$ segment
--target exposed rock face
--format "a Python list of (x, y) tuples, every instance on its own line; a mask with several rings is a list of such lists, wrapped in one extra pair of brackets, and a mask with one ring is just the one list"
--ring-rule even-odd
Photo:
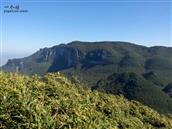
[(55, 48), (54, 60), (48, 71), (51, 72), (57, 71), (73, 67), (77, 68), (76, 67), (79, 65), (81, 65), (83, 69), (84, 68), (91, 67), (97, 65), (104, 65), (112, 63), (113, 62), (108, 61), (107, 59), (113, 55), (109, 52), (105, 50), (101, 49), (97, 49), (92, 51), (88, 51), (87, 53), (82, 52), (76, 48), (71, 47), (67, 46), (62, 46), (64, 47), (59, 47)]
[(52, 63), (52, 64), (48, 70), (49, 72), (53, 72), (65, 69), (72, 67), (76, 67), (79, 62), (81, 57), (82, 57), (82, 53), (78, 50), (74, 48), (68, 47), (58, 47), (56, 48), (55, 49), (55, 54), (54, 59)]
[[(172, 103), (171, 99), (167, 94), (171, 93), (171, 88), (164, 89), (165, 93), (162, 90), (167, 84), (171, 82), (172, 72), (172, 47), (146, 47), (125, 42), (90, 42), (82, 42), (76, 41), (68, 44), (63, 44), (48, 48), (41, 49), (32, 55), (21, 59), (17, 59), (9, 60), (7, 64), (2, 67), (2, 70), (11, 72), (18, 71), (24, 74), (38, 74), (43, 75), (48, 72), (60, 72), (70, 76), (73, 75), (77, 76), (81, 81), (90, 87), (94, 87), (96, 85), (97, 81), (102, 82), (98, 85), (103, 85), (102, 89), (109, 93), (122, 94), (130, 99), (135, 99), (150, 105), (155, 108), (159, 106), (159, 110), (164, 107), (164, 112), (171, 112), (172, 107)], [(102, 81), (98, 81), (108, 77), (107, 82)], [(134, 73), (132, 74), (120, 74), (122, 73)], [(112, 74), (115, 73), (120, 76)]]
[(7, 71), (16, 72), (14, 71), (19, 71), (24, 68), (24, 62), (20, 59), (9, 59), (6, 65)]
[[(141, 74), (145, 73), (152, 72), (156, 73), (158, 80), (159, 78), (164, 81), (161, 85), (166, 85), (170, 82), (171, 78), (170, 79), (172, 68), (172, 60), (170, 60), (172, 57), (172, 47), (146, 47), (133, 44), (125, 42), (112, 42), (108, 41), (98, 42), (83, 42), (75, 41), (68, 44), (62, 44), (49, 48), (45, 48), (41, 49), (32, 55), (21, 59), (17, 59), (9, 60), (7, 64), (2, 67), (2, 70), (7, 71), (11, 71), (13, 72), (17, 70), (22, 73), (27, 74), (44, 74), (48, 72), (55, 72), (60, 71), (65, 73), (67, 72), (71, 74), (75, 73), (77, 75), (85, 80), (91, 84), (96, 83), (100, 79), (108, 76), (115, 72), (119, 73), (124, 72), (133, 72)], [(156, 77), (149, 77), (152, 81), (156, 83)]]
[[(88, 68), (92, 67), (96, 65), (103, 65), (112, 64), (112, 62), (107, 59), (110, 57), (112, 57), (112, 54), (106, 50), (102, 49), (96, 49), (92, 51), (85, 52), (81, 52), (79, 49), (65, 45), (58, 45), (60, 46), (56, 46), (49, 49), (48, 48), (40, 49), (39, 51), (32, 55), (32, 60), (34, 59), (36, 63), (43, 63), (50, 62), (51, 64), (48, 69), (47, 71), (50, 72), (54, 72), (66, 69), (73, 67), (76, 68), (77, 66), (81, 66), (83, 68)], [(21, 64), (20, 60), (15, 60), (17, 61), (12, 60), (7, 63), (7, 65), (9, 64), (13, 64), (13, 66), (17, 66), (21, 71), (23, 68), (23, 61)]]
[(82, 68), (87, 68), (92, 67), (96, 65), (105, 65), (112, 64), (113, 62), (108, 60), (108, 58), (112, 57), (112, 54), (109, 52), (105, 50), (101, 49), (97, 49), (93, 51), (90, 51), (85, 55), (83, 60), (82, 61)]
[[(56, 46), (49, 49), (47, 48), (41, 49), (37, 52), (30, 56), (22, 59), (16, 59), (8, 60), (7, 64), (4, 66), (2, 67), (6, 70), (9, 71), (13, 71), (13, 72), (17, 70), (21, 71), (25, 68), (24, 63), (27, 63), (25, 64), (32, 62), (37, 64), (41, 64), (48, 63), (50, 64), (49, 68), (46, 70), (49, 72), (54, 72), (62, 70), (68, 68), (72, 67), (76, 67), (79, 62), (83, 56), (83, 55), (79, 50), (75, 48), (69, 47), (66, 45), (58, 45), (60, 46)], [(27, 66), (28, 68), (28, 65)]]

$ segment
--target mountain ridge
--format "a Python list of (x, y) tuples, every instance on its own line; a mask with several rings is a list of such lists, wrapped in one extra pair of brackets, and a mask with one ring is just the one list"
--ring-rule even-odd
[[(166, 114), (171, 113), (171, 106), (168, 110), (168, 106), (172, 104), (170, 96), (171, 96), (171, 91), (163, 90), (166, 86), (172, 82), (172, 47), (147, 47), (124, 42), (92, 42), (94, 43), (86, 42), (75, 41), (68, 44), (62, 44), (58, 45), (48, 48), (41, 49), (33, 54), (27, 57), (20, 59), (9, 60), (7, 64), (1, 67), (3, 71), (16, 72), (16, 71), (22, 74), (32, 75), (34, 74), (43, 75), (47, 73), (60, 72), (64, 74), (69, 78), (76, 76), (85, 86), (92, 87), (96, 86), (98, 81), (106, 78), (114, 73), (121, 74), (127, 72), (132, 72), (140, 76), (145, 76), (137, 80), (142, 80), (136, 85), (142, 89), (137, 92), (138, 88), (134, 88), (132, 92), (128, 91), (128, 94), (132, 93), (137, 95), (132, 98), (138, 100), (141, 102), (148, 105), (161, 112)], [(149, 89), (153, 90), (148, 97), (148, 99), (143, 100), (144, 96), (144, 92), (149, 90)], [(161, 105), (167, 105), (161, 111), (160, 106), (158, 107), (157, 103), (164, 103)], [(171, 103), (169, 104), (162, 101), (162, 98)], [(152, 100), (149, 96), (156, 97), (156, 101), (152, 97)], [(127, 82), (126, 87), (129, 86)], [(147, 86), (142, 84), (146, 83)], [(146, 79), (146, 82), (142, 81)], [(169, 89), (168, 87), (165, 89)]]
[[(169, 60), (172, 55), (172, 47), (158, 47), (160, 46), (147, 47), (140, 45), (136, 45), (131, 43), (114, 41), (114, 42), (109, 41), (95, 42), (88, 42), (74, 41), (67, 44), (62, 44), (58, 45), (48, 48), (43, 48), (29, 56), (24, 58), (9, 60), (6, 65), (2, 66), (1, 69), (7, 71), (16, 71), (16, 68), (20, 72), (26, 74), (44, 74), (47, 72), (65, 71), (71, 68), (74, 72), (78, 67), (79, 71), (86, 69), (95, 68), (101, 66), (113, 65), (113, 72), (120, 71), (124, 72), (125, 70), (133, 71), (135, 68), (138, 72), (143, 73), (153, 71), (158, 71), (158, 75), (162, 73), (160, 67), (164, 66), (164, 69), (172, 69), (170, 65), (172, 62)], [(154, 66), (158, 66), (159, 70), (153, 69)], [(171, 73), (169, 73), (169, 70), (166, 70), (168, 74), (167, 79)], [(169, 82), (170, 79), (164, 80)], [(163, 64), (158, 62), (166, 62)], [(95, 62), (95, 57), (97, 59)], [(128, 67), (126, 70), (126, 65)], [(94, 80), (94, 85), (96, 82)], [(133, 66), (135, 67), (133, 70)]]

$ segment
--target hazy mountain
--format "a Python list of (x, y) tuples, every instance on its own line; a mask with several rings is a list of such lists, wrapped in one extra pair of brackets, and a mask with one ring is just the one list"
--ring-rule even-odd
[[(103, 91), (110, 93), (117, 94), (122, 94), (129, 99), (133, 99), (137, 100), (154, 108), (163, 113), (172, 113), (172, 99), (168, 95), (170, 94), (163, 88), (171, 82), (172, 78), (172, 47), (165, 47), (159, 46), (151, 47), (147, 47), (125, 42), (113, 42), (109, 41), (99, 42), (86, 42), (74, 41), (68, 44), (62, 44), (48, 48), (41, 49), (30, 56), (24, 58), (18, 59), (13, 59), (8, 61), (6, 65), (2, 66), (2, 70), (14, 72), (16, 70), (23, 74), (29, 74), (27, 75), (38, 74), (43, 75), (48, 72), (55, 72), (59, 71), (69, 76), (75, 75), (84, 83), (88, 86)], [(130, 72), (134, 73), (135, 82), (130, 84), (130, 78), (123, 82), (114, 82), (106, 78), (117, 73), (117, 77), (124, 73), (130, 73)], [(101, 86), (97, 82), (102, 79), (107, 81), (107, 85)], [(125, 76), (129, 76), (131, 75), (126, 75), (121, 79), (125, 79)]]
[(162, 81), (160, 85), (166, 85), (170, 82), (172, 74), (172, 47), (163, 47), (159, 46), (153, 47), (147, 47), (129, 43), (125, 42), (106, 42), (108, 41), (102, 42), (86, 42), (74, 41), (66, 45), (62, 44), (48, 48), (41, 49), (32, 55), (25, 58), (8, 60), (7, 64), (2, 67), (3, 70), (8, 71), (15, 71), (17, 70), (22, 73), (27, 74), (44, 74), (48, 72), (53, 72), (60, 71), (65, 73), (69, 75), (74, 74), (76, 75), (86, 83), (90, 86), (93, 86), (97, 81), (110, 75), (114, 73), (114, 72), (118, 73), (127, 72), (134, 72), (140, 74), (144, 74), (150, 72), (152, 72)]

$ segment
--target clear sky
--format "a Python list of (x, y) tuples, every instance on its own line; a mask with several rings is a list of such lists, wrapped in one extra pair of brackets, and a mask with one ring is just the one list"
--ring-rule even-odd
[[(162, 46), (172, 46), (171, 35), (171, 15), (172, 11), (171, 9), (172, 3), (168, 0), (126, 0), (128, 1), (114, 0), (109, 1), (107, 0), (71, 0), (70, 2), (65, 0), (38, 0), (6, 0), (1, 2), (1, 64), (3, 64), (8, 58), (21, 57), (31, 54), (39, 49), (39, 48), (48, 47), (62, 43), (66, 43), (70, 42), (74, 40), (89, 41), (126, 41), (147, 46), (161, 45)], [(28, 10), (28, 13), (4, 13), (4, 6), (10, 5), (19, 5), (21, 10)]]

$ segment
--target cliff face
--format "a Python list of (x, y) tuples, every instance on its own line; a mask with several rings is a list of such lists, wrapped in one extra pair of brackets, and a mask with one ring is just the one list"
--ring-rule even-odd
[(40, 74), (42, 75), (48, 72), (53, 72), (60, 71), (69, 74), (74, 74), (78, 76), (87, 82), (90, 86), (94, 84), (99, 80), (110, 75), (115, 72), (117, 73), (128, 72), (134, 72), (139, 74), (143, 74), (149, 72), (154, 72), (163, 82), (166, 86), (170, 82), (172, 73), (172, 60), (170, 60), (172, 57), (172, 47), (146, 47), (124, 42), (83, 42), (75, 41), (68, 44), (63, 44), (48, 48), (41, 49), (32, 55), (21, 59), (13, 59), (8, 61), (7, 64), (2, 67), (2, 70), (7, 71), (11, 71), (13, 72), (17, 70), (21, 73), (26, 74)]
[[(97, 65), (105, 65), (112, 64), (113, 62), (107, 59), (113, 56), (111, 52), (108, 51), (103, 49), (104, 48), (99, 49), (95, 49), (91, 51), (90, 52), (88, 48), (88, 52), (84, 51), (86, 52), (81, 51), (79, 48), (68, 45), (59, 45), (51, 48), (47, 48), (41, 49), (32, 55), (28, 57), (21, 59), (12, 59), (8, 60), (7, 64), (2, 67), (3, 70), (7, 71), (11, 71), (13, 72), (17, 70), (22, 73), (30, 74), (34, 74), (35, 73), (39, 74), (39, 71), (35, 70), (33, 66), (32, 63), (36, 65), (46, 65), (44, 64), (48, 65), (47, 69), (43, 71), (48, 72), (54, 72), (64, 70), (70, 68), (75, 68), (80, 67), (81, 69), (93, 67)], [(37, 67), (39, 66), (35, 67), (35, 68), (39, 68)], [(28, 73), (26, 72), (27, 70), (28, 72)], [(30, 68), (30, 72), (29, 70)]]
[(55, 48), (55, 53), (54, 60), (53, 60), (51, 65), (48, 70), (48, 72), (54, 72), (65, 69), (73, 67), (76, 67), (80, 60), (81, 55), (82, 57), (81, 53), (79, 53), (77, 49), (69, 47), (65, 46), (67, 47), (59, 47)]
[[(8, 61), (7, 64), (2, 67), (3, 70), (7, 71), (11, 71), (13, 72), (17, 70), (22, 73), (27, 74), (35, 74), (33, 73), (41, 74), (39, 73), (44, 74), (47, 72), (54, 72), (58, 71), (72, 67), (76, 67), (80, 59), (81, 53), (79, 53), (77, 49), (69, 47), (65, 45), (61, 45), (50, 48), (47, 48), (41, 49), (32, 55), (28, 57), (21, 59), (13, 59)], [(40, 69), (40, 66), (44, 72), (39, 71), (36, 69)]]
[[(165, 114), (172, 113), (172, 99), (168, 96), (171, 96), (171, 86), (164, 89), (165, 86), (171, 82), (172, 72), (172, 47), (146, 47), (124, 42), (82, 42), (77, 41), (67, 44), (63, 44), (48, 48), (41, 49), (32, 55), (21, 59), (13, 59), (8, 61), (7, 64), (2, 67), (2, 71), (9, 71), (13, 72), (18, 71), (19, 73), (32, 75), (33, 74), (45, 75), (48, 72), (55, 72), (59, 71), (69, 77), (73, 76), (77, 76), (79, 80), (86, 85), (90, 87), (95, 87), (97, 84), (97, 90), (114, 94), (122, 94), (129, 99), (137, 100)], [(120, 76), (113, 76), (112, 77), (116, 78), (114, 82), (112, 78), (110, 80), (106, 77), (111, 77), (114, 73)], [(126, 78), (130, 75), (124, 73), (134, 73), (134, 78)], [(99, 81), (99, 80), (105, 79), (105, 81)], [(121, 84), (121, 80), (125, 80)], [(135, 83), (131, 82), (135, 79)], [(97, 81), (104, 83), (97, 83)], [(121, 76), (121, 74), (124, 75), (126, 76)]]

